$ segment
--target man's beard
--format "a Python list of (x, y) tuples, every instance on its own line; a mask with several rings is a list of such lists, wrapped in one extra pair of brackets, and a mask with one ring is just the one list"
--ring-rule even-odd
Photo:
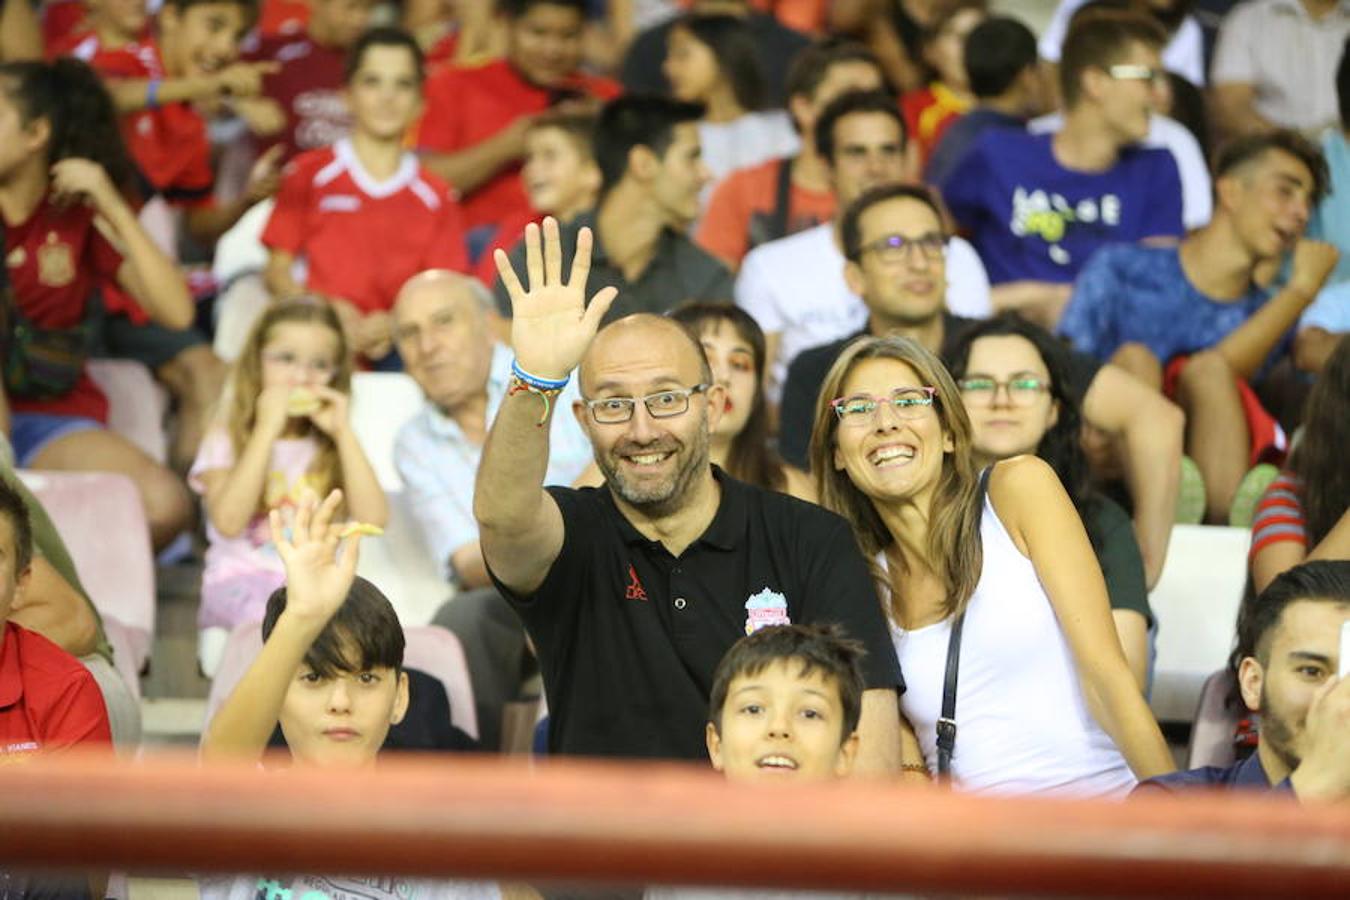
[(1265, 685), (1263, 685), (1260, 700), (1260, 742), (1276, 755), (1291, 773), (1300, 765), (1301, 759), (1294, 746), (1295, 734), (1293, 724), (1271, 707)]
[[(661, 517), (676, 511), (682, 504), (691, 484), (709, 466), (709, 437), (705, 422), (697, 431), (692, 444), (686, 445), (669, 435), (645, 445), (630, 441), (617, 444), (605, 456), (597, 455), (596, 461), (612, 491), (630, 505), (653, 517)], [(636, 482), (627, 477), (619, 460), (621, 454), (650, 453), (672, 452), (678, 463), (668, 477), (655, 482), (648, 481)]]

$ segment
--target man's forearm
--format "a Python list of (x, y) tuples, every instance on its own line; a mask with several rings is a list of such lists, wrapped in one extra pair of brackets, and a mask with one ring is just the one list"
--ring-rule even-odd
[(544, 494), (543, 486), (547, 470), (552, 416), (571, 412), (554, 408), (557, 398), (550, 400), (548, 415), (541, 420), (544, 411), (544, 400), (536, 394), (522, 391), (503, 399), (486, 440), (475, 482), (474, 514), (481, 530), (488, 532), (516, 532), (526, 529), (536, 521)]
[(1246, 380), (1254, 376), (1279, 340), (1297, 321), (1312, 299), (1312, 295), (1304, 290), (1290, 285), (1268, 301), (1250, 318), (1221, 341), (1216, 348), (1236, 374)]

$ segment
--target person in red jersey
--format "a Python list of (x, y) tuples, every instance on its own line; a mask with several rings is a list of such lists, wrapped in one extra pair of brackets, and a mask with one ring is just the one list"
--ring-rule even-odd
[(483, 247), (500, 224), (530, 210), (520, 177), (525, 135), (534, 116), (556, 105), (590, 107), (595, 99), (608, 100), (621, 92), (617, 83), (580, 73), (586, 0), (503, 0), (499, 8), (509, 23), (506, 57), (477, 67), (449, 67), (434, 75), (427, 85), (426, 110), (419, 127), (416, 142), (427, 168), (454, 185), (464, 198), (465, 222), (474, 244)]
[[(3, 220), (6, 272), (16, 301), (5, 309), (29, 338), (21, 341), (18, 327), (3, 332), (4, 384), (12, 402), (11, 437), (20, 467), (117, 472), (129, 476), (139, 489), (156, 547), (163, 547), (191, 521), (192, 511), (186, 488), (176, 477), (124, 439), (104, 429), (108, 403), (83, 366), (92, 348), (90, 308), (95, 292), (117, 289), (132, 298), (153, 321), (173, 330), (189, 325), (194, 311), (185, 282), (176, 267), (151, 241), (117, 187), (127, 182), (129, 165), (120, 141), (111, 102), (93, 72), (78, 60), (65, 59), (50, 63), (13, 63), (0, 66), (0, 216)], [(64, 353), (41, 352), (56, 343)]]
[(468, 266), (459, 206), (448, 185), (424, 169), (403, 144), (404, 135), (420, 111), (424, 60), (412, 36), (396, 28), (376, 28), (365, 33), (350, 52), (346, 80), (353, 121), (352, 134), (330, 148), (302, 154), (289, 165), (262, 240), (271, 252), (264, 276), (270, 294), (279, 300), (314, 293), (332, 302), (352, 347), (369, 361), (398, 365), (392, 354), (390, 309), (401, 285), (411, 276), (430, 267), (465, 271)]
[(0, 478), (0, 765), (10, 761), (15, 757), (60, 750), (87, 743), (111, 745), (111, 733), (105, 705), (95, 679), (79, 660), (36, 632), (9, 620), (9, 614), (32, 571), (32, 533), (27, 507), (17, 491)]
[(259, 150), (264, 151), (278, 144), (283, 147), (282, 158), (287, 160), (302, 152), (329, 146), (346, 135), (350, 129), (350, 117), (343, 94), (345, 61), (349, 49), (368, 26), (374, 0), (313, 0), (307, 27), (298, 33), (259, 36), (245, 41), (244, 56), (250, 61), (271, 61), (280, 68), (266, 76), (262, 84), (262, 95), (279, 104), (287, 121), (283, 132), (259, 140)]

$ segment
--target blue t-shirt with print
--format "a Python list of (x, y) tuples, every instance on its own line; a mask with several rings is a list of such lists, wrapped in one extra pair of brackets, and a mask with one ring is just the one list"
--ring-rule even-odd
[(1270, 292), (1253, 284), (1242, 297), (1231, 301), (1218, 301), (1198, 291), (1185, 277), (1177, 247), (1154, 247), (1128, 244), (1107, 247), (1094, 254), (1080, 273), (1058, 329), (1077, 349), (1105, 362), (1125, 343), (1143, 343), (1163, 365), (1178, 356), (1212, 348), (1251, 317), (1267, 300)]
[(1061, 283), (1072, 282), (1093, 252), (1106, 244), (1134, 242), (1152, 236), (1182, 236), (1182, 191), (1176, 162), (1166, 149), (1131, 147), (1122, 151), (1115, 166), (1106, 172), (1088, 173), (1065, 168), (1053, 157), (1052, 135), (997, 129), (984, 132), (940, 187), (955, 220), (968, 232), (994, 284), (1026, 279)]

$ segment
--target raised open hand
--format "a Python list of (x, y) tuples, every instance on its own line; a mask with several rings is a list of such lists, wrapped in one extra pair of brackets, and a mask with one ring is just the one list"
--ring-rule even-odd
[(617, 289), (610, 287), (599, 290), (586, 305), (585, 293), (591, 262), (593, 235), (588, 227), (580, 230), (569, 277), (565, 283), (562, 277), (562, 250), (557, 220), (547, 216), (541, 228), (533, 224), (527, 226), (524, 235), (528, 289), (522, 286), (505, 253), (498, 249), (494, 257), (500, 277), (511, 299), (513, 314), (511, 331), (512, 345), (520, 367), (531, 374), (548, 379), (565, 379), (580, 361), (617, 294)]
[(343, 523), (334, 522), (334, 517), (342, 502), (342, 490), (335, 489), (319, 504), (312, 495), (303, 499), (297, 510), (289, 539), (285, 534), (280, 511), (274, 509), (268, 514), (272, 538), (285, 567), (287, 594), (286, 615), (316, 624), (326, 623), (343, 603), (354, 580), (361, 537), (359, 533), (349, 538), (339, 557), (338, 550)]

